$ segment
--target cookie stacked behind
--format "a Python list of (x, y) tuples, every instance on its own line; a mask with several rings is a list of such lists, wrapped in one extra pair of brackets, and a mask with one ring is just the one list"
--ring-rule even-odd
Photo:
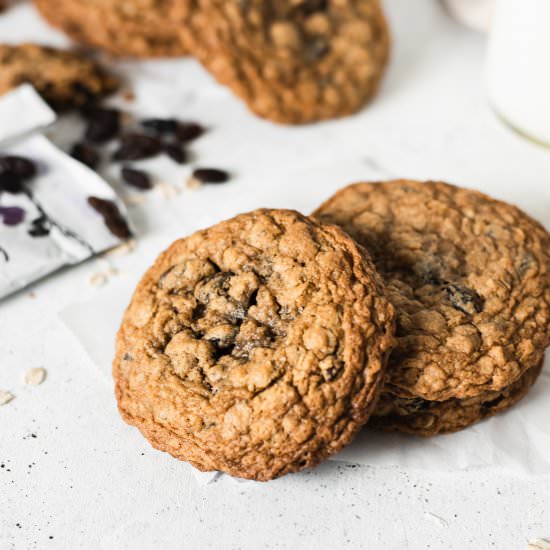
[(173, 0), (34, 0), (35, 5), (48, 22), (61, 29), (77, 42), (87, 45), (101, 48), (117, 56), (154, 57), (186, 55), (187, 51), (181, 40), (178, 25), (173, 19), (171, 12)]
[(206, 0), (63, 0), (34, 0), (37, 7), (49, 22), (63, 30), (78, 42), (101, 48), (117, 55), (147, 57), (188, 53), (197, 57), (210, 72), (244, 101), (253, 112), (272, 121), (290, 124), (299, 124), (349, 115), (363, 107), (374, 95), (384, 72), (389, 53), (389, 32), (379, 0)]
[(545, 348), (550, 344), (550, 237), (541, 225), (516, 208), (477, 192), (437, 182), (400, 181), (380, 183), (360, 183), (343, 189), (321, 206), (313, 215), (322, 222), (337, 224), (369, 250), (386, 284), (389, 298), (397, 310), (397, 345), (390, 358), (387, 384), (370, 424), (380, 427), (425, 435), (456, 431), (510, 406), (526, 394), (541, 370)]
[(249, 0), (245, 3), (234, 0), (199, 0), (199, 7), (190, 13), (184, 1), (177, 4), (180, 8), (179, 19), (187, 21), (181, 28), (183, 40), (189, 49), (220, 82), (228, 86), (257, 114), (273, 121), (290, 124), (304, 123), (348, 115), (357, 111), (367, 103), (376, 92), (388, 58), (389, 48), (389, 34), (385, 18), (378, 0)]
[(368, 420), (383, 384), (386, 360), (394, 340), (394, 310), (387, 300), (372, 263), (364, 251), (339, 228), (322, 225), (291, 210), (260, 210), (242, 215), (178, 241), (159, 257), (138, 285), (119, 332), (113, 370), (120, 413), (127, 422), (138, 427), (154, 446), (192, 464), (201, 470), (219, 470), (248, 479), (267, 480), (312, 466), (340, 450)]
[(73, 52), (28, 43), (15, 46), (0, 44), (0, 96), (24, 83), (31, 83), (41, 95), (56, 109), (78, 107), (113, 92), (118, 86), (118, 80), (106, 72), (103, 68), (93, 61)]

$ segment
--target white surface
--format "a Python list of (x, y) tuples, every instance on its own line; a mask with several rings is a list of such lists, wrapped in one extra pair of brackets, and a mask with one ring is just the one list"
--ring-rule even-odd
[[(0, 501), (0, 548), (31, 548), (150, 549), (365, 548), (370, 550), (435, 549), (525, 549), (529, 540), (550, 536), (550, 478), (512, 476), (494, 468), (444, 474), (379, 467), (357, 467), (329, 462), (312, 471), (265, 484), (236, 484), (225, 478), (206, 486), (198, 485), (187, 466), (151, 449), (143, 437), (120, 421), (110, 387), (57, 316), (67, 306), (101, 296), (110, 287), (90, 287), (88, 277), (103, 266), (97, 260), (55, 276), (33, 288), (34, 298), (24, 292), (0, 305), (0, 388), (12, 391), (17, 398), (0, 410)], [(215, 85), (193, 60), (123, 65), (128, 74), (139, 67), (141, 79), (149, 79), (137, 102), (146, 111), (198, 119), (213, 129), (192, 147), (200, 163), (233, 170), (233, 184), (182, 193), (169, 201), (152, 192), (144, 205), (131, 210), (142, 235), (134, 254), (109, 259), (119, 270), (123, 287), (139, 278), (140, 270), (177, 236), (234, 214), (233, 197), (240, 196), (240, 211), (257, 206), (285, 206), (310, 211), (333, 190), (353, 179), (396, 175), (421, 178), (440, 178), (483, 190), (518, 204), (540, 220), (550, 206), (550, 153), (510, 133), (493, 115), (485, 100), (483, 86), (484, 39), (449, 20), (435, 0), (387, 0), (396, 41), (391, 69), (377, 100), (361, 114), (348, 119), (300, 128), (284, 128), (255, 119), (224, 89)], [(0, 20), (0, 37), (48, 38), (62, 42), (57, 34), (43, 34), (26, 6), (20, 6)], [(20, 377), (28, 367), (45, 366), (49, 375), (41, 387), (23, 387)], [(169, 84), (173, 91), (172, 102), (154, 106), (155, 91)], [(154, 167), (163, 174), (164, 163)], [(190, 168), (182, 168), (182, 179)]]
[(487, 78), (490, 97), (495, 109), (514, 127), (535, 139), (550, 145), (550, 2), (546, 0), (524, 0), (519, 3), (515, 0), (496, 0), (495, 9), (489, 45)]

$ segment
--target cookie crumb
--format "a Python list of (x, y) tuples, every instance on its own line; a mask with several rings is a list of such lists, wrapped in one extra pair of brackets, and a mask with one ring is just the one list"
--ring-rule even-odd
[(108, 282), (108, 278), (106, 274), (102, 272), (96, 272), (91, 276), (89, 281), (91, 285), (95, 287), (99, 287), (103, 286)]
[(132, 206), (140, 205), (144, 203), (146, 199), (143, 195), (133, 194), (135, 195), (130, 195), (125, 198), (125, 201), (127, 205)]
[(202, 187), (202, 182), (198, 179), (193, 176), (190, 176), (186, 182), (186, 187), (191, 190), (196, 190)]
[(23, 379), (24, 384), (29, 385), (40, 385), (45, 380), (46, 374), (46, 369), (39, 367), (34, 367), (36, 368), (31, 368), (27, 370), (24, 374)]
[(12, 393), (8, 391), (0, 390), (0, 406), (6, 405), (7, 404), (15, 398), (15, 397)]
[(107, 257), (114, 256), (119, 256), (126, 255), (132, 252), (136, 248), (136, 243), (134, 239), (129, 240), (124, 242), (118, 246), (111, 249), (103, 255)]
[(175, 186), (170, 184), (166, 182), (158, 182), (155, 186), (155, 188), (158, 192), (163, 198), (168, 199), (175, 197), (179, 194), (179, 190)]
[(550, 541), (549, 541), (545, 539), (536, 539), (538, 540), (530, 541), (528, 544), (527, 550), (550, 550)]

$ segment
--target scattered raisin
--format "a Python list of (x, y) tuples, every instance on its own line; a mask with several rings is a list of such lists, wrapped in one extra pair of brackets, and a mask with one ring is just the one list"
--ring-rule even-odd
[(188, 123), (179, 123), (175, 133), (179, 141), (185, 142), (193, 140), (198, 138), (205, 132), (205, 128), (197, 123), (192, 122)]
[(162, 134), (174, 134), (178, 127), (178, 121), (174, 119), (167, 119), (154, 118), (150, 119), (141, 120), (141, 124), (144, 129), (149, 130)]
[(120, 111), (116, 109), (93, 106), (89, 106), (81, 110), (83, 115), (88, 121), (88, 125), (85, 134), (86, 139), (94, 143), (103, 143), (116, 137), (120, 130)]
[(9, 226), (15, 226), (19, 224), (24, 220), (25, 212), (22, 208), (14, 206), (12, 207), (6, 207), (0, 206), (0, 217), (4, 225)]
[(159, 139), (141, 134), (132, 133), (126, 135), (121, 138), (121, 143), (119, 149), (114, 153), (113, 158), (115, 161), (128, 160), (139, 160), (149, 158), (155, 156), (161, 152), (163, 144)]
[(195, 170), (191, 176), (202, 183), (226, 183), (229, 179), (229, 174), (222, 170), (210, 168), (200, 168)]
[(5, 156), (0, 158), (0, 171), (5, 172), (11, 172), (23, 179), (29, 179), (35, 176), (37, 171), (34, 162), (26, 158), (18, 156)]
[(113, 235), (121, 239), (126, 239), (132, 236), (126, 221), (121, 214), (117, 206), (113, 201), (102, 199), (98, 197), (91, 196), (87, 199), (90, 206), (96, 210), (103, 218), (106, 225)]
[(174, 143), (163, 143), (163, 151), (174, 161), (179, 164), (184, 164), (188, 159), (187, 153), (180, 144)]
[(147, 173), (141, 170), (137, 170), (129, 167), (123, 167), (121, 171), (121, 175), (124, 182), (132, 186), (141, 190), (147, 190), (152, 188), (151, 178)]
[(71, 151), (71, 156), (73, 157), (87, 166), (93, 169), (95, 169), (99, 163), (100, 159), (100, 155), (94, 148), (89, 145), (81, 142), (74, 145)]
[(24, 192), (24, 187), (23, 182), (20, 176), (13, 172), (9, 171), (0, 172), (0, 192), (4, 191), (11, 194), (18, 194)]

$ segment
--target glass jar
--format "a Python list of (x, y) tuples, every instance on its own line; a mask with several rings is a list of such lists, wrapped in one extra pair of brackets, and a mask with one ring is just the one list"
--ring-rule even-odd
[(550, 146), (550, 0), (496, 0), (489, 42), (487, 65), (487, 83), (490, 102), (502, 119), (519, 132), (536, 141)]

